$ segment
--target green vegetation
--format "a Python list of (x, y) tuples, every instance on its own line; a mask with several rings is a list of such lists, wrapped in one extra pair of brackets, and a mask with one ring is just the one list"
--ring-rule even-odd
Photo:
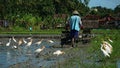
[[(21, 30), (28, 29), (30, 28), (28, 27), (33, 27), (34, 29), (39, 31), (41, 29), (56, 29), (56, 26), (60, 25), (61, 23), (63, 27), (67, 19), (71, 14), (73, 10), (78, 10), (80, 14), (81, 17), (87, 16), (86, 15), (91, 9), (87, 6), (90, 0), (84, 0), (84, 2), (83, 4), (81, 0), (64, 0), (66, 1), (58, 0), (48, 0), (50, 1), (44, 0), (0, 0), (0, 20), (5, 20), (9, 23), (6, 25), (2, 26), (2, 27), (6, 27), (5, 31), (10, 30), (14, 31), (15, 30), (19, 31), (18, 30), (13, 28), (23, 29)], [(120, 5), (118, 5), (114, 10), (106, 8), (100, 6), (96, 7), (92, 7), (95, 8), (99, 9), (98, 10), (97, 12), (93, 11), (89, 14), (95, 15), (104, 16), (107, 14), (111, 14), (113, 16), (118, 16), (119, 11), (120, 11), (119, 7)], [(1, 24), (0, 26), (1, 27)]]
[[(97, 34), (97, 36), (92, 39), (90, 43), (90, 46), (81, 48), (76, 48), (72, 49), (67, 53), (72, 53), (74, 54), (71, 54), (75, 56), (70, 59), (66, 60), (66, 62), (64, 64), (60, 65), (62, 68), (74, 68), (72, 67), (77, 68), (117, 68), (118, 64), (117, 63), (120, 59), (120, 47), (119, 43), (120, 45), (119, 39), (120, 41), (120, 37), (119, 33), (120, 35), (120, 30), (96, 30), (92, 30), (96, 33), (97, 31), (97, 33), (101, 33), (101, 31), (102, 31), (103, 34)], [(113, 47), (113, 51), (111, 55), (110, 54), (110, 58), (104, 56), (101, 50), (100, 49), (101, 45), (100, 45), (102, 42), (102, 40), (105, 40), (109, 42)], [(112, 43), (108, 41), (108, 37), (114, 42)]]
[[(120, 54), (119, 49), (120, 45), (118, 44), (120, 44), (119, 39), (120, 41), (120, 34), (119, 36), (120, 30), (100, 30), (100, 32), (103, 31), (103, 34), (101, 35), (99, 35), (92, 40), (91, 45), (92, 45), (91, 49), (93, 50), (97, 50), (97, 52), (100, 48), (100, 45), (102, 41), (102, 40), (106, 40), (107, 41), (114, 47), (113, 48), (113, 52), (111, 56), (112, 59), (114, 60), (118, 59), (119, 58), (120, 58), (119, 52)], [(113, 41), (113, 43), (109, 42), (108, 40), (108, 38), (112, 39)], [(98, 31), (99, 31), (99, 30), (98, 29)], [(113, 58), (114, 58), (115, 59), (113, 59)]]
[[(5, 30), (0, 31), (0, 34), (61, 34), (61, 33), (63, 29), (53, 29), (55, 30), (51, 29), (38, 30), (34, 30), (30, 31), (28, 28), (28, 30), (24, 29), (14, 29), (16, 30), (11, 30), (3, 31)], [(17, 30), (18, 30), (18, 31), (17, 32)]]

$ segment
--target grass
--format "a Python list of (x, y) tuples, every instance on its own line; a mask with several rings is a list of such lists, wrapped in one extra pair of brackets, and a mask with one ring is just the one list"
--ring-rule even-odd
[(64, 29), (53, 29), (55, 30), (51, 29), (46, 29), (42, 30), (35, 30), (31, 31), (27, 30), (23, 31), (25, 30), (16, 31), (18, 30), (12, 31), (8, 31), (10, 30), (4, 31), (0, 31), (0, 34), (61, 34), (61, 31)]
[[(84, 52), (85, 53), (81, 53), (78, 51), (82, 50), (82, 48), (73, 48), (75, 49), (71, 51), (74, 51), (74, 56), (76, 56), (72, 58), (67, 60), (65, 64), (63, 64), (63, 68), (117, 68), (117, 61), (120, 60), (120, 37), (119, 33), (120, 35), (120, 30), (114, 30), (116, 29), (110, 30), (103, 30), (99, 29), (101, 30), (93, 30), (92, 33), (97, 33), (97, 36), (92, 39), (89, 45), (92, 45), (89, 47), (85, 49), (87, 50), (83, 50)], [(101, 45), (99, 44), (101, 44), (102, 40), (105, 40), (109, 42), (113, 47), (113, 51), (111, 55), (110, 54), (110, 58), (106, 57), (105, 57), (100, 49)], [(110, 43), (107, 38), (108, 38), (108, 37), (112, 39), (113, 41), (113, 43)], [(87, 61), (91, 63), (84, 63), (84, 61)], [(80, 55), (75, 55), (78, 54), (77, 52), (79, 52), (79, 54)], [(98, 34), (100, 33), (102, 32), (102, 34)], [(83, 57), (85, 58), (82, 58)]]
[[(101, 64), (102, 68), (116, 68), (116, 64), (117, 60), (120, 60), (120, 48), (119, 50), (120, 46), (120, 40), (119, 42), (120, 38), (120, 34), (119, 36), (120, 32), (120, 30), (98, 30), (95, 32), (99, 33), (100, 32), (104, 33), (101, 35), (97, 35), (93, 40), (92, 38), (91, 45), (93, 45), (89, 48), (88, 52), (92, 54), (93, 52), (93, 54), (96, 53), (97, 54), (97, 58), (100, 59), (106, 60), (105, 61), (105, 63), (110, 63), (108, 64), (102, 65)], [(113, 51), (110, 58), (105, 58), (105, 57), (102, 53), (100, 49), (101, 45), (100, 45), (103, 39), (104, 40), (105, 40), (109, 42), (113, 47)], [(113, 43), (112, 43), (108, 41), (108, 37), (113, 40)]]

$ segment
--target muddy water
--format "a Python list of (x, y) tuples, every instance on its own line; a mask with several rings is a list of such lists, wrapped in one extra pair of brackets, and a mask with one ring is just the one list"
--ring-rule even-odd
[[(19, 45), (17, 49), (13, 48), (13, 45), (18, 45), (13, 41), (12, 40), (10, 46), (6, 46), (7, 41), (8, 43), (9, 38), (1, 38), (0, 41), (2, 44), (0, 46), (0, 67), (3, 68), (8, 68), (13, 66), (13, 67), (17, 65), (15, 64), (20, 64), (20, 67), (17, 68), (22, 68), (28, 66), (35, 66), (36, 68), (39, 67), (48, 67), (48, 68), (56, 63), (56, 61), (58, 61), (53, 54), (53, 52), (57, 50), (57, 49), (61, 49), (60, 46), (61, 48), (60, 44), (60, 40), (52, 39), (54, 42), (55, 43), (51, 43), (47, 42), (47, 39), (44, 39), (42, 43), (39, 45), (35, 45), (34, 43), (40, 40), (38, 39), (33, 39), (33, 44), (29, 47), (24, 46), (27, 44), (22, 44), (20, 47)], [(47, 47), (41, 52), (41, 53), (37, 58), (34, 51), (37, 49), (42, 47), (43, 46)], [(52, 46), (57, 46), (60, 48), (52, 48)], [(63, 60), (63, 58), (61, 58), (59, 59)], [(18, 39), (17, 39), (15, 40), (20, 40)], [(26, 40), (28, 41), (27, 38)], [(53, 58), (48, 58), (51, 57)]]
[[(0, 64), (1, 68), (41, 68), (39, 67), (44, 68), (58, 68), (59, 65), (68, 59), (75, 58), (73, 57), (80, 56), (81, 60), (82, 60), (81, 62), (86, 64), (87, 62), (88, 64), (92, 62), (90, 61), (85, 59), (86, 55), (85, 50), (87, 48), (82, 48), (82, 47), (80, 44), (81, 48), (81, 49), (77, 51), (79, 52), (74, 52), (74, 48), (70, 48), (72, 47), (69, 45), (65, 45), (64, 48), (61, 48), (60, 41), (60, 39), (51, 39), (55, 42), (54, 43), (50, 43), (46, 41), (49, 39), (44, 39), (40, 45), (36, 45), (33, 43), (35, 43), (40, 40), (37, 38), (33, 38), (33, 42), (31, 46), (30, 47), (26, 47), (26, 44), (23, 44), (16, 49), (13, 48), (14, 45), (18, 45), (12, 40), (10, 46), (6, 46), (7, 41), (8, 43), (9, 38), (1, 38), (0, 41), (2, 44), (0, 46)], [(53, 55), (53, 52), (57, 50), (62, 50), (66, 52), (64, 55), (60, 55), (60, 56)], [(37, 49), (42, 47), (43, 46), (47, 47), (38, 55), (36, 55), (34, 51)], [(17, 42), (20, 38), (16, 38)], [(83, 47), (87, 46), (88, 45), (83, 45)], [(24, 40), (28, 41), (30, 40), (26, 39)], [(81, 55), (82, 53), (82, 57)]]

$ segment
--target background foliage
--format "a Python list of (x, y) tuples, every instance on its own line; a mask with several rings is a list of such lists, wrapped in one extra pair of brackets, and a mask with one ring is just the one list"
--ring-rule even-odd
[[(54, 15), (57, 14), (65, 14), (69, 16), (70, 16), (73, 10), (77, 10), (79, 11), (81, 16), (85, 16), (86, 15), (89, 10), (90, 12), (90, 9), (92, 9), (87, 6), (90, 0), (84, 0), (84, 2), (83, 2), (80, 0), (0, 0), (0, 20), (2, 20), (6, 19), (9, 23), (10, 26), (12, 26), (11, 28), (15, 27), (18, 26), (16, 27), (29, 28), (31, 26), (35, 29), (39, 29), (43, 27), (51, 28), (55, 28), (54, 26), (58, 25), (56, 24), (60, 24), (62, 23), (57, 21), (59, 20), (61, 21), (62, 19), (61, 18), (56, 20), (54, 20)], [(98, 12), (92, 12), (89, 14), (94, 14), (98, 15), (103, 16), (107, 14), (111, 14), (115, 16), (116, 16), (118, 12), (119, 14), (120, 9), (120, 5), (118, 5), (114, 10), (105, 8), (106, 7), (97, 6), (99, 7), (93, 7), (98, 9)], [(61, 22), (63, 23), (64, 23), (66, 22)]]

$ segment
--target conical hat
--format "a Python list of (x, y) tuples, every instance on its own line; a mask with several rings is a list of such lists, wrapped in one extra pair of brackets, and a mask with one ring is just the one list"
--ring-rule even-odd
[(73, 14), (79, 14), (79, 12), (75, 10), (74, 12), (73, 10)]

